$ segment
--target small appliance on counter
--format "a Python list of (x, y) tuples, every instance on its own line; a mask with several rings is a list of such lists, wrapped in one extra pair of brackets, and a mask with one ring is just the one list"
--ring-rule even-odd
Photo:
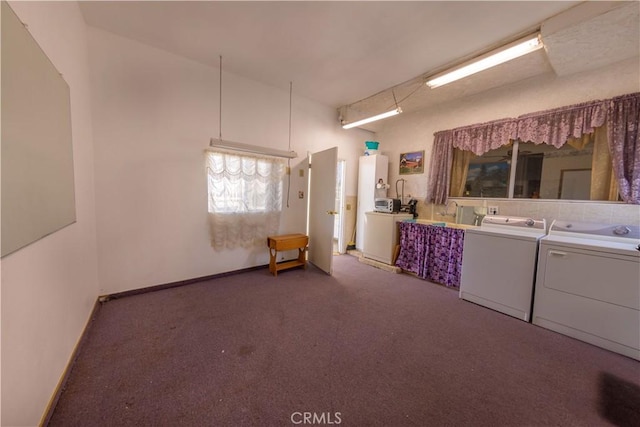
[(412, 214), (414, 219), (418, 217), (417, 210), (417, 200), (413, 199), (411, 199), (407, 205), (401, 205), (400, 212)]
[(374, 211), (384, 213), (396, 213), (400, 212), (401, 207), (401, 203), (400, 199), (386, 198), (375, 198), (374, 205)]

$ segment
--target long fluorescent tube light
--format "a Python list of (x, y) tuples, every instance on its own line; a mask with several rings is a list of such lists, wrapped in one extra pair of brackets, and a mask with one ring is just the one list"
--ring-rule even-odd
[(288, 151), (269, 148), (261, 146), (252, 145), (230, 141), (214, 138), (210, 138), (210, 148), (218, 148), (234, 150), (266, 155), (277, 157), (280, 157), (292, 159), (297, 157), (297, 153), (294, 151)]
[(432, 89), (452, 82), (506, 62), (537, 50), (544, 46), (538, 34), (534, 37), (529, 37), (523, 40), (522, 39), (511, 44), (500, 51), (473, 62), (467, 65), (427, 81), (426, 84)]
[(396, 108), (396, 109), (380, 114), (367, 118), (354, 122), (342, 125), (343, 129), (348, 129), (356, 127), (365, 124), (379, 120), (393, 116), (401, 113), (402, 111), (400, 107)]

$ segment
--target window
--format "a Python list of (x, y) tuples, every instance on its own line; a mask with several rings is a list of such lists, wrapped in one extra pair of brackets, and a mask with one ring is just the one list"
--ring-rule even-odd
[[(551, 145), (517, 141), (485, 153), (481, 156), (477, 156), (472, 153), (455, 149), (452, 183), (456, 180), (455, 171), (466, 172), (462, 193), (454, 185), (451, 186), (450, 196), (458, 197), (518, 198), (580, 200), (610, 200), (610, 193), (614, 190), (613, 201), (617, 198), (615, 188), (611, 189), (612, 172), (609, 159), (594, 158), (595, 136), (591, 134), (579, 139), (571, 140), (558, 149)], [(468, 157), (468, 165), (460, 164)], [(607, 167), (602, 167), (603, 162)]]
[(220, 151), (207, 151), (208, 199), (208, 208), (212, 246), (217, 249), (253, 246), (260, 244), (264, 245), (267, 236), (278, 232), (282, 204), (283, 182), (285, 163), (283, 159), (254, 154)]
[[(506, 191), (507, 197), (530, 198), (543, 197), (557, 199), (624, 201), (628, 203), (640, 204), (640, 150), (637, 150), (639, 132), (640, 92), (603, 100), (592, 101), (523, 115), (516, 118), (508, 118), (436, 132), (432, 152), (426, 201), (441, 204), (445, 203), (448, 197), (477, 196), (486, 192), (488, 197), (498, 197)], [(512, 144), (511, 153), (505, 144)], [(499, 160), (486, 161), (492, 156)], [(577, 167), (571, 163), (585, 163)]]
[[(562, 178), (564, 171), (584, 170), (590, 171), (593, 153), (593, 144), (589, 143), (585, 146), (578, 149), (567, 144), (559, 149), (549, 145), (517, 142), (488, 152), (481, 156), (471, 155), (465, 183), (464, 197), (531, 198), (558, 199), (578, 199), (586, 194), (588, 201), (591, 181), (590, 176), (576, 183), (582, 190), (563, 194), (561, 190)], [(514, 176), (510, 174), (515, 167)], [(511, 180), (513, 180), (513, 189), (511, 190)]]

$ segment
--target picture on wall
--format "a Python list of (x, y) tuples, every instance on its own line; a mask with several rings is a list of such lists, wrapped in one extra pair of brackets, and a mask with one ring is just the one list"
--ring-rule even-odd
[(412, 174), (420, 174), (424, 172), (424, 150), (420, 151), (404, 153), (400, 154), (399, 171), (399, 175)]

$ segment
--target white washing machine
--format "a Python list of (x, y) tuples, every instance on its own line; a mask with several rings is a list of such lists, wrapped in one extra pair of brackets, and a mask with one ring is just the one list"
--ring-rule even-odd
[(548, 236), (541, 240), (534, 304), (533, 323), (546, 328), (636, 359), (640, 360), (640, 249), (640, 225), (618, 225), (563, 221), (552, 222)]
[(546, 221), (528, 218), (501, 216), (485, 216), (482, 221), (480, 227), (465, 230), (460, 291), (458, 296), (463, 299), (526, 321), (530, 321), (532, 300), (539, 240), (546, 234)]

